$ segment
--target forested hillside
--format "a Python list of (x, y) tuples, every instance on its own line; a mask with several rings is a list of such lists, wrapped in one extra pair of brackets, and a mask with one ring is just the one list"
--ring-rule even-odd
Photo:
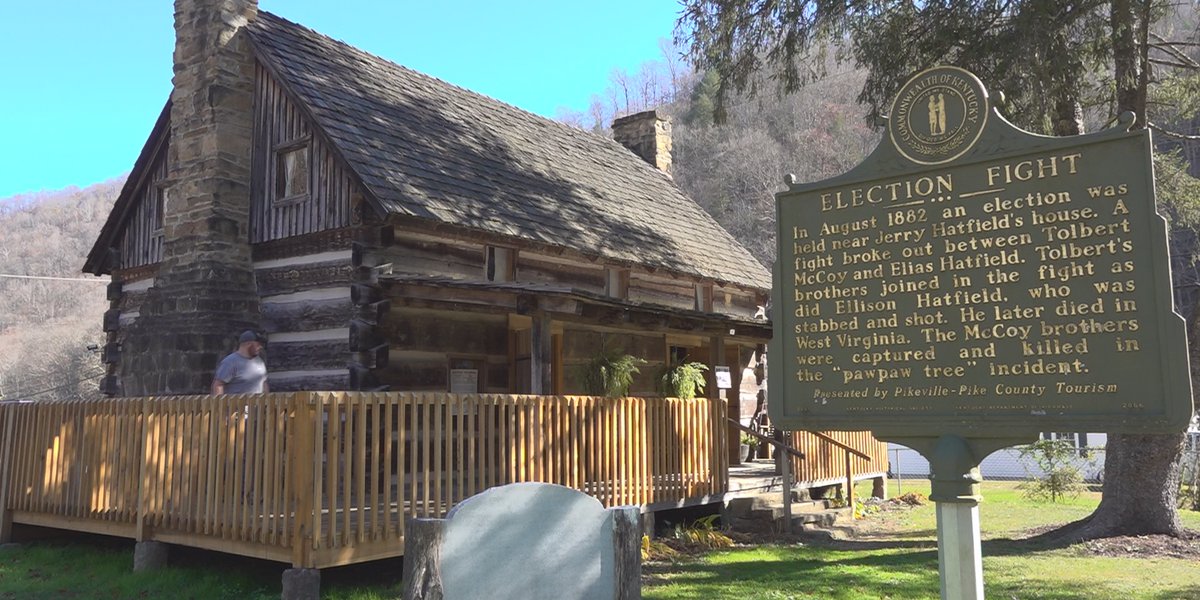
[[(98, 354), (88, 350), (90, 344), (102, 344), (101, 319), (107, 305), (104, 279), (80, 273), (83, 262), (120, 190), (124, 179), (115, 179), (81, 189), (73, 188), (0, 200), (0, 393), (4, 399), (33, 398), (69, 398), (95, 396), (102, 365)], [(69, 282), (41, 277), (75, 279)]]
[[(678, 50), (663, 42), (663, 59), (645, 62), (636, 72), (614, 70), (608, 88), (594, 95), (587, 113), (559, 110), (560, 121), (607, 136), (613, 118), (653, 108), (666, 112), (673, 120), (673, 172), (676, 183), (715, 218), (768, 268), (775, 259), (774, 194), (784, 189), (784, 176), (794, 173), (801, 182), (818, 180), (843, 173), (861, 161), (877, 145), (880, 133), (866, 124), (867, 109), (855, 100), (865, 81), (865, 72), (850, 65), (829, 63), (826, 74), (794, 93), (782, 96), (766, 91), (754, 97), (739, 94), (727, 99), (722, 123), (715, 124), (717, 80), (713, 74), (700, 75), (676, 58)], [(770, 91), (773, 84), (763, 78), (757, 87)]]
[(756, 99), (734, 98), (726, 109), (725, 122), (717, 126), (711, 117), (716, 83), (709, 77), (700, 80), (691, 93), (667, 107), (674, 116), (674, 176), (678, 185), (709, 212), (768, 268), (775, 260), (775, 193), (784, 189), (784, 176), (794, 173), (800, 181), (814, 181), (838, 175), (859, 163), (876, 146), (879, 134), (866, 125), (861, 108), (853, 100), (862, 83), (863, 75), (847, 67), (796, 93), (782, 98), (769, 94)]

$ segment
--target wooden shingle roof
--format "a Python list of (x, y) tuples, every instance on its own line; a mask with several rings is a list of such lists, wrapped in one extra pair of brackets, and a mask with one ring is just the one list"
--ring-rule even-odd
[(308, 111), (315, 122), (363, 184), (370, 199), (382, 212), (433, 221), (571, 250), (625, 264), (640, 265), (762, 290), (770, 289), (770, 274), (735, 239), (675, 186), (669, 178), (614, 141), (549, 120), (389, 62), (262, 10), (248, 29), (259, 58)]

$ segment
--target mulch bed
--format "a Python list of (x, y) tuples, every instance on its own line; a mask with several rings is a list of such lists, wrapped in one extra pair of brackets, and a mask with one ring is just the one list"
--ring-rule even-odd
[(1123, 536), (1090, 540), (1079, 544), (1079, 548), (1092, 555), (1115, 557), (1168, 557), (1200, 560), (1200, 534), (1193, 531), (1185, 531), (1185, 535), (1179, 538), (1163, 535)]
[[(1123, 558), (1142, 557), (1165, 557), (1200, 560), (1200, 532), (1185, 529), (1182, 536), (1176, 537), (1161, 535), (1119, 536), (1085, 541), (1074, 546), (1082, 552), (1091, 555)], [(874, 503), (879, 512), (906, 511), (929, 501), (920, 494), (910, 495)], [(888, 528), (880, 525), (879, 521), (868, 521), (860, 532), (863, 539), (870, 539), (875, 535), (888, 533)], [(1026, 538), (1032, 538), (1055, 529), (1055, 526), (1029, 530)]]

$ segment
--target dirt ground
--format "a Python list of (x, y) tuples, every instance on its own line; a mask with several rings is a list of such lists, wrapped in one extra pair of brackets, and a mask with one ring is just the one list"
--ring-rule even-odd
[[(1082, 552), (1097, 556), (1124, 557), (1168, 557), (1200, 560), (1200, 532), (1185, 530), (1185, 536), (1178, 538), (1164, 535), (1122, 536), (1088, 541), (1073, 545)], [(824, 544), (854, 546), (872, 542), (884, 544), (895, 539), (904, 529), (897, 518), (868, 518), (855, 522), (855, 536), (843, 541), (819, 541)], [(748, 532), (744, 531), (726, 532), (739, 545), (813, 543), (814, 539), (764, 530)], [(928, 501), (920, 496), (905, 495), (872, 505), (881, 513), (907, 511)], [(1049, 528), (1030, 529), (1012, 542), (1018, 543), (1048, 532)], [(693, 554), (704, 550), (687, 544), (677, 544), (677, 549), (684, 554)]]

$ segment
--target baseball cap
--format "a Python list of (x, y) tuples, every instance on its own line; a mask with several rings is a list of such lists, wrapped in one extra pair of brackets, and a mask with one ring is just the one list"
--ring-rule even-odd
[(241, 333), (238, 340), (239, 344), (254, 341), (265, 344), (267, 339), (263, 336), (252, 330), (247, 330)]

